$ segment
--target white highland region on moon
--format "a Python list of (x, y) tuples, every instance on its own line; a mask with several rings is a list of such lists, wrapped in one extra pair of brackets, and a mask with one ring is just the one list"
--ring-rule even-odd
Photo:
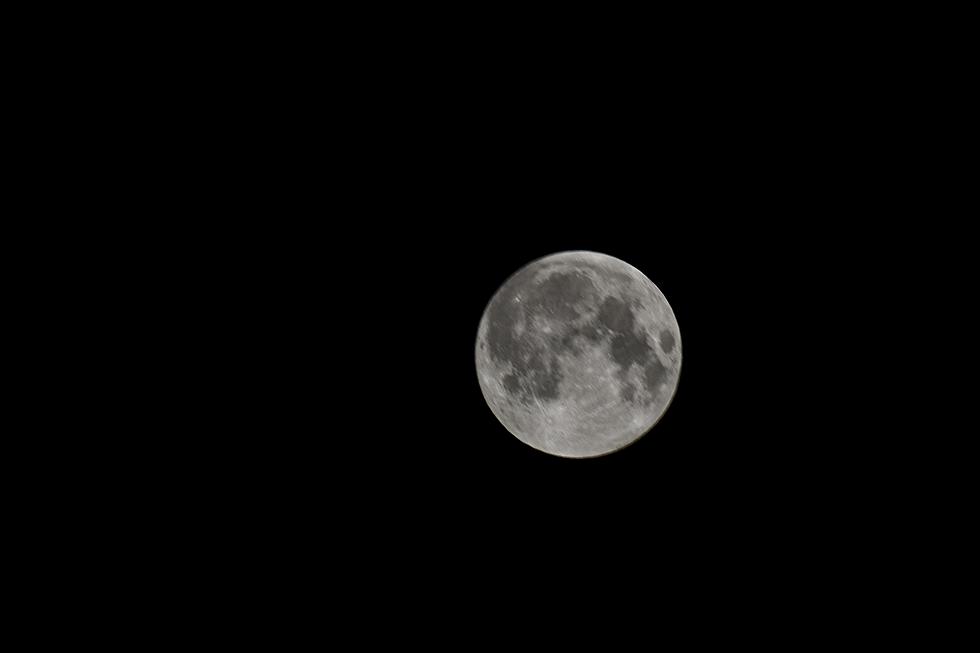
[(494, 295), (481, 318), (476, 345), (476, 367), (482, 392), (492, 412), (509, 432), (532, 447), (554, 455), (577, 458), (599, 456), (623, 448), (649, 431), (664, 414), (675, 393), (681, 366), (681, 337), (673, 311), (661, 291), (642, 272), (617, 258), (593, 252), (575, 251), (555, 254), (533, 261), (512, 275)]

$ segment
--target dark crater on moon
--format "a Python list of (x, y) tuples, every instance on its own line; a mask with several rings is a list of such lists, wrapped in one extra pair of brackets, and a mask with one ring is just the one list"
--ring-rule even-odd
[(534, 297), (530, 299), (528, 306), (546, 316), (560, 320), (568, 320), (575, 319), (580, 314), (577, 305), (595, 295), (595, 286), (589, 277), (579, 272), (570, 273), (555, 273), (543, 280), (534, 290)]
[[(634, 402), (637, 389), (626, 379), (629, 368), (635, 364), (643, 368), (642, 377), (649, 393), (648, 404), (657, 394), (666, 372), (643, 333), (638, 333), (634, 313), (629, 302), (614, 296), (601, 297), (589, 275), (577, 271), (555, 272), (536, 284), (531, 284), (536, 269), (524, 269), (507, 282), (488, 308), (487, 343), (491, 359), (504, 368), (510, 363), (510, 371), (503, 378), (504, 390), (519, 402), (529, 406), (534, 400), (551, 401), (560, 398), (559, 385), (563, 377), (561, 357), (566, 354), (579, 354), (585, 346), (608, 342), (610, 357), (619, 368), (620, 396), (624, 401)], [(535, 318), (543, 318), (555, 327), (553, 333), (538, 332), (533, 326)], [(673, 336), (665, 330), (660, 335), (661, 348), (668, 353), (674, 347)], [(518, 324), (524, 324), (525, 332), (518, 334)]]
[(614, 297), (605, 297), (596, 318), (599, 325), (606, 328), (611, 333), (611, 357), (622, 368), (627, 368), (634, 362), (640, 364), (644, 363), (652, 352), (644, 336), (635, 332), (635, 320), (633, 312), (627, 304)]

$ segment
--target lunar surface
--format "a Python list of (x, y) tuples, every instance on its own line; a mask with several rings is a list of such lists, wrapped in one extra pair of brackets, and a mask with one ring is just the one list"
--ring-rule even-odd
[(493, 296), (480, 321), (476, 347), (476, 366), (482, 392), (492, 412), (509, 432), (533, 448), (558, 456), (578, 458), (598, 456), (621, 449), (644, 435), (661, 418), (674, 396), (681, 366), (681, 339), (675, 316), (664, 295), (642, 272), (617, 258), (593, 252), (576, 251), (555, 254), (532, 262), (511, 276)]

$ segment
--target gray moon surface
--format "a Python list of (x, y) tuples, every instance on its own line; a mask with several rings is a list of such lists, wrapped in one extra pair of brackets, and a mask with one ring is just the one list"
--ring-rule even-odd
[(476, 369), (484, 398), (495, 416), (507, 430), (523, 442), (546, 453), (573, 459), (600, 456), (624, 448), (648, 432), (665, 413), (676, 391), (682, 360), (681, 336), (674, 313), (660, 289), (641, 272), (622, 260), (595, 252), (573, 251), (554, 254), (529, 263), (504, 282), (486, 307), (479, 325), (476, 347)]

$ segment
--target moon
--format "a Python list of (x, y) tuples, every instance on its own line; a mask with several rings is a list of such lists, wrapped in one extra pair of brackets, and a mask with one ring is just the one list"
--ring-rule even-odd
[(527, 264), (506, 280), (487, 305), (479, 325), (476, 346), (476, 369), (482, 393), (493, 414), (512, 435), (538, 450), (561, 457), (580, 458), (600, 456), (622, 449), (648, 432), (665, 413), (676, 391), (682, 360), (681, 336), (674, 313), (661, 291), (643, 273), (620, 259), (594, 252), (572, 251), (550, 255)]

